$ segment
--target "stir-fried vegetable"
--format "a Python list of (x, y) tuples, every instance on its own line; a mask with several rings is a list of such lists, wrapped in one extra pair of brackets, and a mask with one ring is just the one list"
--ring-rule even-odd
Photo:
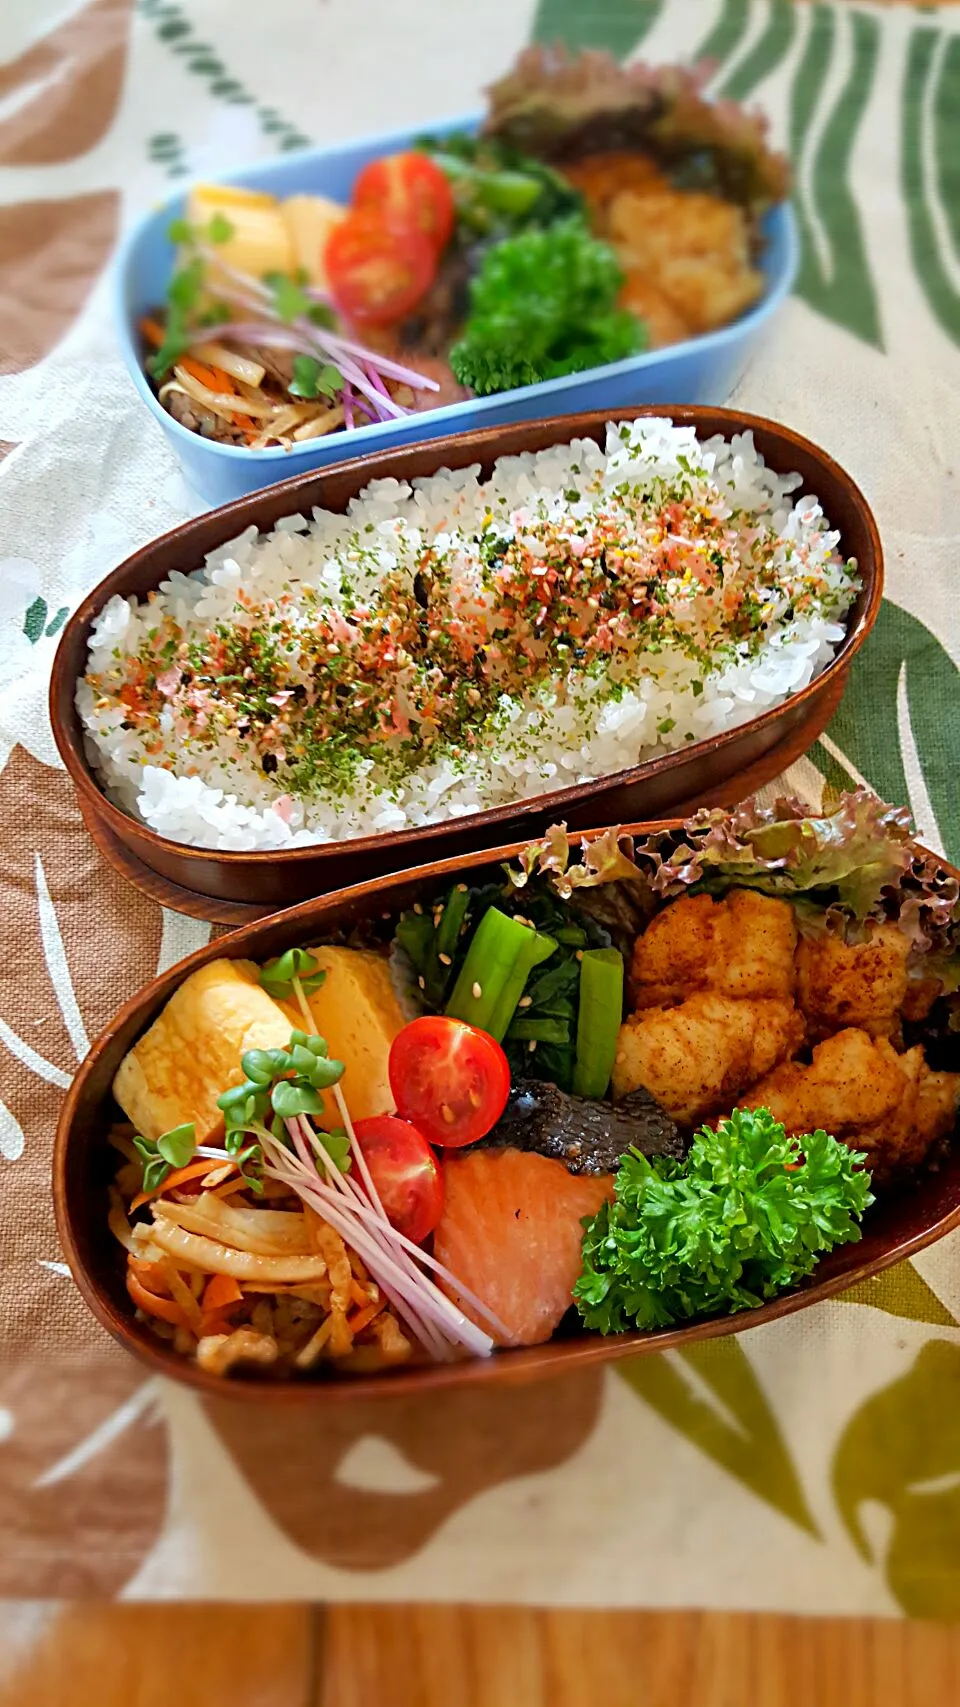
[[(326, 293), (311, 283), (307, 269), (246, 271), (226, 256), (246, 255), (250, 246), (237, 248), (233, 224), (219, 208), (205, 224), (175, 219), (169, 230), (180, 256), (168, 286), (165, 315), (145, 317), (140, 330), (153, 351), (145, 363), (166, 408), (186, 425), (254, 448), (293, 443), (363, 421), (394, 419), (408, 412), (396, 394), (437, 390), (439, 382), (353, 340), (345, 329), (336, 329), (336, 316)], [(422, 235), (384, 232), (379, 226), (358, 253), (355, 222), (376, 219), (373, 214), (358, 214), (333, 222), (326, 242), (351, 313), (374, 320), (385, 317), (384, 307), (400, 312), (426, 290), (435, 269), (434, 251)], [(258, 219), (265, 211), (257, 204), (252, 211)], [(406, 292), (398, 306), (397, 288)]]

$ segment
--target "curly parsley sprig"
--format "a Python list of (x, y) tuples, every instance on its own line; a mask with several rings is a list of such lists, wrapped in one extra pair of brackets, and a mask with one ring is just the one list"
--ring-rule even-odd
[(873, 1199), (863, 1157), (822, 1130), (792, 1139), (767, 1109), (740, 1110), (697, 1133), (682, 1163), (632, 1152), (623, 1158), (615, 1183), (615, 1199), (584, 1225), (583, 1269), (573, 1295), (586, 1327), (605, 1333), (662, 1327), (680, 1321), (755, 1307), (808, 1277), (824, 1251), (861, 1238), (858, 1222)]

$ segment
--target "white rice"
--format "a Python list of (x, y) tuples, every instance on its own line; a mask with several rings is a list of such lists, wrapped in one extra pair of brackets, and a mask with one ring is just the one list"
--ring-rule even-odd
[(791, 501), (801, 477), (777, 475), (764, 466), (749, 433), (699, 444), (693, 431), (660, 418), (637, 421), (625, 437), (620, 426), (608, 425), (606, 451), (587, 439), (499, 460), (489, 482), (479, 482), (479, 465), (406, 483), (375, 481), (351, 502), (346, 516), (323, 511), (283, 519), (272, 534), (260, 537), (254, 528), (212, 552), (197, 572), (170, 574), (152, 602), (112, 597), (93, 625), (87, 669), (95, 676), (108, 671), (119, 655), (137, 652), (162, 613), (195, 638), (233, 617), (237, 592), (296, 603), (298, 590), (310, 586), (335, 608), (342, 600), (341, 570), (358, 532), (376, 543), (380, 570), (398, 568), (412, 577), (418, 556), (429, 542), (462, 548), (467, 561), (471, 535), (490, 503), (505, 497), (513, 518), (542, 502), (558, 515), (596, 480), (608, 491), (627, 478), (680, 477), (681, 457), (693, 468), (695, 486), (755, 515), (760, 523), (804, 551), (830, 590), (818, 611), (773, 623), (759, 652), (750, 657), (746, 644), (701, 680), (702, 671), (679, 650), (665, 649), (644, 658), (644, 674), (616, 700), (600, 681), (581, 681), (577, 708), (550, 687), (501, 703), (501, 729), (464, 763), (442, 755), (424, 763), (400, 782), (378, 778), (365, 761), (348, 796), (289, 799), (280, 776), (268, 776), (236, 740), (200, 751), (171, 737), (158, 759), (122, 705), (97, 696), (86, 678), (77, 683), (77, 704), (86, 732), (87, 754), (110, 798), (171, 841), (212, 849), (270, 851), (414, 827), (467, 815), (612, 773), (744, 723), (805, 687), (829, 662), (847, 632), (842, 620), (857, 591), (856, 573), (837, 555), (837, 540), (813, 495)]

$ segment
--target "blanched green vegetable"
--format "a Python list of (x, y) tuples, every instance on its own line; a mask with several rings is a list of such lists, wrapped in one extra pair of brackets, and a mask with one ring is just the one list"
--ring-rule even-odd
[(622, 956), (615, 947), (584, 951), (580, 965), (580, 981), (576, 1052), (573, 1080), (573, 1094), (587, 1098), (602, 1098), (610, 1082), (623, 1010), (624, 965)]
[(520, 1002), (530, 972), (553, 954), (557, 946), (556, 940), (490, 906), (481, 920), (472, 940), (446, 1009), (447, 1016), (467, 1021), (485, 1031), (501, 1042)]
[(583, 198), (578, 190), (543, 161), (529, 157), (511, 146), (460, 132), (442, 139), (424, 138), (416, 145), (421, 151), (429, 153), (448, 178), (454, 196), (458, 231), (465, 241), (502, 235), (530, 226), (546, 226), (563, 217), (583, 212)]

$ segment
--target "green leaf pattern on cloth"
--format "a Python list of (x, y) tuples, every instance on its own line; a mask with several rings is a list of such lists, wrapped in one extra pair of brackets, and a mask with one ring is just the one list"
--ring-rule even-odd
[[(78, 861), (94, 859), (42, 720), (42, 684), (65, 614), (110, 565), (188, 512), (191, 499), (112, 354), (99, 280), (116, 231), (165, 190), (163, 180), (222, 170), (253, 154), (302, 146), (313, 127), (325, 140), (468, 108), (531, 29), (536, 38), (659, 58), (711, 56), (711, 91), (766, 108), (778, 143), (795, 153), (802, 267), (774, 357), (796, 377), (774, 412), (838, 450), (881, 512), (889, 500), (868, 453), (877, 397), (888, 396), (900, 301), (908, 296), (924, 396), (952, 382), (960, 336), (960, 16), (774, 0), (673, 0), (541, 0), (534, 9), (488, 0), (484, 29), (445, 31), (435, 0), (392, 0), (275, 1), (267, 21), (245, 0), (138, 0), (129, 46), (122, 0), (89, 0), (44, 42), (15, 42), (2, 211), (8, 238), (0, 278), (8, 305), (30, 305), (29, 337), (1, 353), (0, 446), (0, 501), (12, 544), (0, 586), (0, 755), (13, 835), (35, 830), (24, 801), (44, 802), (42, 864), (14, 870), (6, 918), (55, 938), (49, 916), (80, 920), (91, 878), (50, 861), (67, 830)], [(141, 1375), (104, 1341), (71, 1293), (69, 1334), (38, 1320), (35, 1344), (63, 1355), (63, 1392), (83, 1389), (91, 1415), (78, 1416), (25, 1360), (0, 1395), (0, 1511), (30, 1558), (13, 1579), (35, 1594), (74, 1592), (77, 1570), (97, 1592), (229, 1597), (239, 1581), (264, 1581), (293, 1598), (475, 1599), (730, 1605), (960, 1616), (960, 1242), (955, 1235), (932, 1250), (806, 1315), (747, 1334), (517, 1392), (508, 1384), (430, 1400), (339, 1407), (332, 1435), (298, 1423), (280, 1456), (268, 1417), (255, 1426), (226, 1401), (203, 1407), (171, 1385), (145, 1408)], [(930, 839), (960, 861), (958, 635), (941, 568), (952, 513), (945, 497), (911, 564), (890, 551), (889, 596), (836, 720), (796, 774), (808, 787), (860, 777), (912, 807)], [(25, 1000), (18, 942), (7, 960), (11, 986), (7, 1029), (23, 1046), (7, 1068), (0, 1113), (0, 1186), (13, 1202), (29, 1169), (45, 1219), (43, 1241), (11, 1219), (24, 1272), (67, 1289), (41, 1188), (58, 1101), (77, 1053), (52, 1009), (49, 982)], [(123, 892), (114, 903), (128, 921), (134, 980), (196, 945), (195, 928)], [(60, 106), (23, 81), (71, 60), (88, 109), (78, 125), (64, 84)], [(927, 460), (942, 486), (956, 432), (945, 411), (930, 410)], [(871, 199), (873, 156), (889, 136), (888, 203)], [(80, 372), (99, 377), (80, 431), (70, 399)], [(867, 443), (862, 468), (834, 429), (843, 410)], [(66, 957), (90, 980), (79, 922), (64, 936)], [(91, 1033), (114, 1005), (97, 987), (82, 1009)], [(759, 379), (783, 372), (758, 357), (745, 405), (764, 409)], [(390, 77), (377, 84), (370, 68), (392, 29)], [(311, 40), (300, 84), (283, 44)], [(42, 291), (29, 290), (54, 237), (60, 243)], [(110, 19), (99, 46), (73, 19)], [(855, 382), (850, 400), (830, 369), (835, 357)], [(111, 1382), (79, 1380), (99, 1356)], [(68, 160), (68, 189), (44, 169)], [(930, 593), (915, 594), (918, 574), (931, 563)], [(624, 1463), (650, 1471), (624, 1484)], [(891, 502), (883, 529), (900, 526)]]
[(693, 62), (706, 62), (720, 69), (727, 62), (742, 40), (748, 27), (750, 15), (749, 0), (723, 0), (721, 11), (714, 25), (703, 38), (691, 56)]
[[(879, 38), (879, 22), (865, 13), (853, 12), (848, 22), (853, 34), (851, 66), (816, 146), (811, 141), (811, 130), (825, 87), (824, 71), (834, 53), (838, 31), (845, 26), (843, 14), (831, 7), (813, 6), (805, 51), (794, 80), (791, 96), (790, 155), (799, 167), (805, 166), (807, 151), (814, 150), (809, 170), (810, 204), (801, 189), (793, 198), (801, 235), (801, 260), (796, 289), (814, 308), (873, 344), (881, 344), (875, 289), (865, 254), (861, 220), (849, 183), (850, 157), (859, 124), (871, 95)], [(814, 234), (815, 221), (829, 253), (822, 256)]]
[[(960, 39), (950, 38), (934, 28), (920, 28), (912, 34), (904, 78), (902, 101), (902, 189), (909, 220), (909, 235), (914, 265), (931, 309), (949, 336), (960, 343), (960, 290), (955, 282), (960, 275)], [(947, 256), (952, 247), (952, 277)]]
[(532, 39), (547, 44), (564, 41), (572, 48), (604, 48), (621, 58), (632, 52), (642, 41), (662, 9), (663, 0), (602, 0), (601, 5), (585, 4), (583, 0), (539, 0), (532, 31)]
[(771, 0), (769, 15), (762, 32), (746, 55), (720, 84), (720, 92), (724, 97), (740, 102), (748, 100), (756, 87), (775, 71), (789, 52), (797, 30), (798, 16), (794, 0)]
[(677, 1353), (638, 1358), (617, 1364), (617, 1373), (661, 1416), (715, 1462), (796, 1525), (816, 1536), (818, 1532), (775, 1414), (738, 1339), (730, 1338), (699, 1342)]
[(845, 698), (830, 725), (826, 739), (810, 755), (834, 785), (846, 788), (862, 776), (886, 799), (909, 803), (928, 840), (939, 846), (950, 860), (960, 864), (960, 670), (936, 636), (914, 616), (885, 599), (875, 628), (854, 665)]
[[(832, 1479), (837, 1508), (860, 1557), (882, 1566), (888, 1586), (901, 1607), (909, 1616), (950, 1620), (960, 1617), (960, 1345), (933, 1339), (922, 1348), (907, 1373), (874, 1395), (853, 1415), (842, 1436), (833, 1463)], [(879, 1515), (881, 1522), (871, 1525), (867, 1518)]]
[[(308, 147), (312, 139), (290, 123), (273, 107), (259, 104), (254, 94), (237, 78), (233, 76), (217, 50), (196, 36), (186, 9), (171, 0), (138, 0), (138, 11), (153, 24), (158, 38), (173, 53), (182, 57), (184, 65), (194, 75), (206, 81), (213, 97), (230, 104), (252, 106), (261, 130), (283, 151)], [(184, 170), (180, 140), (175, 133), (163, 133), (152, 138), (151, 152), (154, 159), (165, 160), (171, 177), (181, 175)]]
[(849, 1304), (860, 1304), (906, 1320), (928, 1323), (940, 1327), (954, 1327), (958, 1324), (935, 1292), (919, 1273), (912, 1262), (906, 1261), (856, 1285), (843, 1295), (842, 1302)]

